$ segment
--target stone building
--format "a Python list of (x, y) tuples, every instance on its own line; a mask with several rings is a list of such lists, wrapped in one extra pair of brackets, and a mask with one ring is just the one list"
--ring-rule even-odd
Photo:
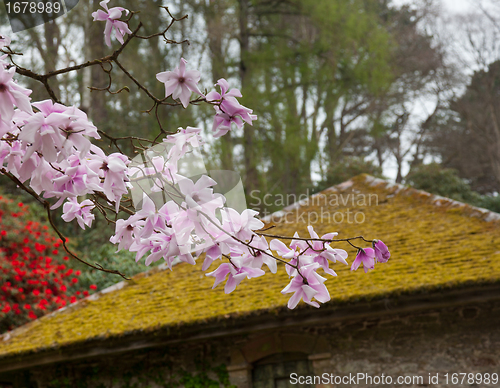
[[(211, 290), (213, 280), (186, 263), (176, 266), (173, 271), (158, 268), (142, 274), (6, 334), (0, 337), (0, 387), (226, 387), (253, 388), (375, 386), (391, 387), (498, 386), (500, 367), (500, 227), (498, 214), (363, 175), (286, 208), (267, 219), (277, 225), (272, 233), (289, 235), (295, 231), (307, 236), (306, 223), (312, 224), (319, 234), (337, 230), (339, 237), (363, 236), (380, 238), (391, 248), (391, 260), (365, 275), (361, 270), (353, 272), (339, 264), (333, 266), (339, 276), (326, 281), (333, 300), (316, 309), (302, 303), (294, 310), (286, 309), (287, 297), (279, 293), (289, 281), (282, 267), (277, 274), (244, 281), (231, 295), (225, 295), (221, 287)], [(351, 261), (356, 253), (344, 244)]]

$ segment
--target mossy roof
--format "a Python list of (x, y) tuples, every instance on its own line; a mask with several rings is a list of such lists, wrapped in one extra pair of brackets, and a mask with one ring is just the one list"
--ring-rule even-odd
[[(339, 263), (333, 265), (339, 277), (330, 277), (327, 283), (332, 299), (330, 305), (402, 294), (435, 291), (442, 289), (496, 283), (500, 280), (500, 223), (498, 214), (364, 175), (360, 175), (342, 184), (324, 191), (295, 206), (290, 206), (274, 215), (277, 227), (271, 230), (273, 234), (291, 235), (296, 231), (307, 237), (307, 217), (320, 235), (333, 231), (339, 232), (339, 238), (362, 235), (368, 239), (377, 238), (382, 240), (390, 247), (391, 259), (387, 264), (378, 264), (374, 271), (365, 274), (361, 268), (356, 272)], [(107, 292), (101, 292), (68, 308), (44, 317), (0, 337), (0, 358), (69, 346), (106, 338), (118, 338), (139, 333), (145, 334), (170, 327), (199, 324), (262, 312), (282, 311), (289, 298), (279, 293), (289, 281), (283, 268), (279, 268), (278, 274), (246, 280), (230, 295), (224, 294), (222, 285), (211, 291), (213, 279), (191, 265), (181, 264), (170, 270), (154, 270), (138, 275)], [(346, 244), (338, 244), (348, 251), (351, 263), (357, 253)]]

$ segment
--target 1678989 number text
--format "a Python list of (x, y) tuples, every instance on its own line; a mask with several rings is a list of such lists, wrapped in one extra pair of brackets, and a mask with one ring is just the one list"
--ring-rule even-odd
[(16, 14), (44, 14), (59, 13), (62, 9), (62, 4), (58, 1), (34, 2), (33, 1), (29, 2), (5, 2), (5, 5), (9, 14), (13, 13)]

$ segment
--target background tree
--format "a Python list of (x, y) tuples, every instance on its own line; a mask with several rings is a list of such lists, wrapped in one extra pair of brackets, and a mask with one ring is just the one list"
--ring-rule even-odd
[(487, 70), (480, 70), (475, 72), (464, 94), (450, 102), (450, 107), (445, 116), (436, 121), (431, 143), (430, 145), (442, 160), (443, 166), (456, 169), (461, 177), (470, 180), (473, 190), (484, 194), (500, 191), (500, 124), (499, 120), (500, 110), (500, 61), (496, 61), (489, 66)]

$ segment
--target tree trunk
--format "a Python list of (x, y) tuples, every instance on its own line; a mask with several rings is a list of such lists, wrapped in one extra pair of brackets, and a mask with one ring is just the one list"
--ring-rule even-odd
[[(245, 125), (244, 130), (244, 154), (245, 176), (245, 187), (247, 194), (258, 189), (258, 173), (257, 166), (254, 128), (253, 126)], [(248, 24), (249, 0), (239, 0), (239, 19), (240, 35), (239, 39), (240, 45), (240, 64), (239, 69), (243, 96), (250, 77), (247, 66), (249, 47), (249, 33)]]
[[(106, 126), (108, 116), (106, 108), (106, 96), (105, 92), (97, 91), (93, 91), (90, 99), (89, 116), (97, 127), (106, 130), (107, 124)], [(106, 47), (104, 41), (102, 29), (102, 25), (94, 22), (90, 27), (88, 32), (89, 34), (88, 42), (90, 49), (91, 47), (89, 60), (100, 58), (104, 56)], [(91, 86), (99, 88), (106, 87), (108, 82), (107, 76), (100, 66), (92, 66), (91, 71), (91, 79), (92, 85), (83, 85), (86, 87)], [(92, 0), (93, 5), (93, 9), (100, 9), (99, 0)]]
[[(206, 9), (206, 16), (208, 37), (208, 41), (211, 57), (212, 76), (214, 83), (225, 76), (226, 72), (226, 68), (225, 59), (222, 46), (223, 42), (224, 30), (222, 22), (224, 11), (221, 0), (211, 0)], [(220, 168), (234, 171), (233, 152), (234, 145), (231, 132), (230, 130), (228, 133), (220, 138), (221, 154)]]
[(496, 179), (498, 185), (500, 188), (500, 128), (496, 114), (492, 103), (490, 101), (489, 108), (490, 114), (493, 126), (493, 128), (495, 143), (492, 148), (491, 157), (492, 169)]

